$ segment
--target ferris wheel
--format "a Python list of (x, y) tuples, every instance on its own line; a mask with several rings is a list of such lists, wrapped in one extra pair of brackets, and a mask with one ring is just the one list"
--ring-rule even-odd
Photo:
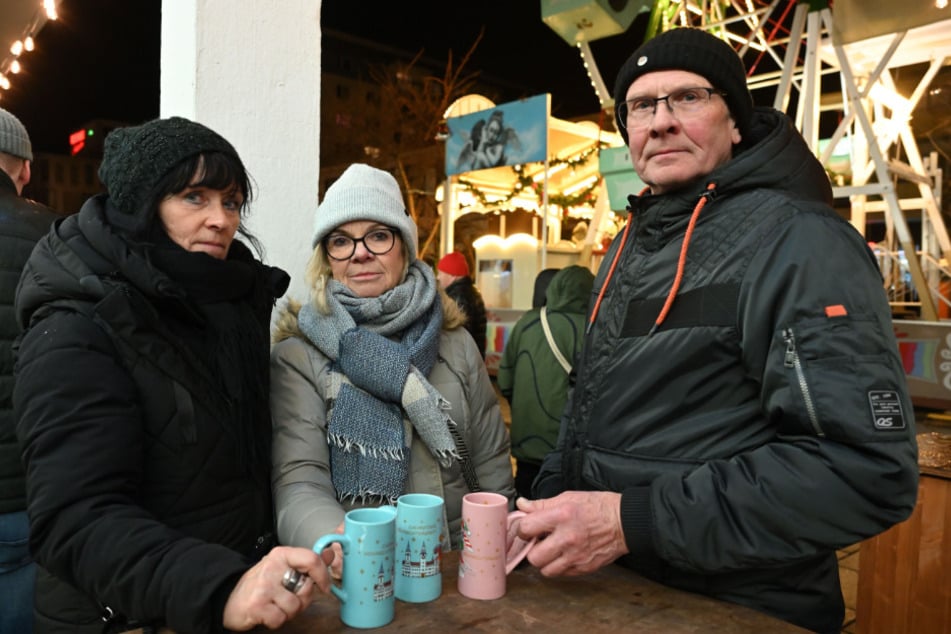
[[(920, 312), (921, 319), (938, 320), (940, 302), (946, 315), (951, 313), (951, 301), (942, 289), (951, 286), (951, 243), (940, 209), (941, 170), (936, 153), (922, 157), (912, 126), (912, 114), (940, 70), (951, 61), (951, 13), (947, 0), (908, 1), (818, 0), (592, 0), (580, 3), (563, 0), (542, 0), (543, 20), (566, 40), (578, 47), (603, 107), (614, 106), (601, 78), (587, 42), (625, 31), (638, 13), (650, 12), (645, 40), (667, 29), (682, 27), (702, 28), (732, 44), (748, 69), (748, 85), (758, 103), (768, 102), (790, 116), (831, 177), (836, 198), (847, 203), (852, 224), (865, 236), (868, 221), (883, 218), (886, 234), (876, 249), (893, 306), (907, 304)], [(903, 95), (895, 79), (900, 70), (904, 80), (913, 75), (915, 82)], [(913, 235), (907, 219), (920, 220), (919, 236)]]

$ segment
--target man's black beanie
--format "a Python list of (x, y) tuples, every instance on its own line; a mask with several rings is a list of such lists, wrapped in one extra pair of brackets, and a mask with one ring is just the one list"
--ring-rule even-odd
[(138, 126), (118, 128), (111, 132), (104, 141), (104, 153), (99, 172), (100, 181), (105, 185), (114, 206), (121, 213), (136, 216), (145, 212), (145, 207), (154, 188), (163, 177), (182, 161), (198, 154), (218, 152), (230, 155), (241, 165), (240, 158), (232, 145), (217, 133), (203, 125), (180, 117), (172, 117), (165, 119), (156, 119)]
[[(615, 104), (620, 104), (626, 99), (627, 91), (636, 79), (647, 73), (664, 70), (680, 70), (692, 72), (704, 77), (716, 88), (723, 91), (730, 112), (742, 136), (746, 139), (750, 128), (754, 107), (752, 97), (747, 86), (745, 68), (740, 57), (728, 43), (701, 29), (693, 28), (677, 28), (662, 33), (647, 41), (630, 56), (617, 75), (614, 91)], [(617, 128), (627, 144), (628, 136), (615, 108)]]

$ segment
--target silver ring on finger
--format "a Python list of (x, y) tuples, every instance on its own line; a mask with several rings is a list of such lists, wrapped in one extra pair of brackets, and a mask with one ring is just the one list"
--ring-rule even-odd
[(292, 568), (288, 568), (285, 572), (282, 579), (282, 586), (290, 592), (297, 594), (302, 589), (307, 578), (306, 575)]

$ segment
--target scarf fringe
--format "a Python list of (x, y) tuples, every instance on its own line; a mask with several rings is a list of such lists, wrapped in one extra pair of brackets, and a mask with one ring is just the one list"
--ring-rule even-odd
[(360, 491), (352, 493), (340, 493), (338, 496), (338, 502), (362, 506), (378, 505), (379, 503), (395, 505), (397, 501), (397, 497), (365, 489), (361, 489)]
[[(334, 445), (346, 453), (358, 452), (362, 455), (380, 459), (400, 461), (404, 458), (407, 449), (391, 449), (368, 447), (338, 434), (328, 434), (328, 439)], [(435, 451), (434, 456), (442, 467), (449, 468), (454, 460), (462, 460), (456, 447), (448, 449)], [(457, 424), (447, 416), (446, 424), (457, 428)]]
[(397, 449), (370, 447), (361, 444), (339, 434), (329, 433), (328, 438), (332, 444), (346, 453), (351, 453), (358, 452), (362, 455), (387, 460), (401, 461), (405, 455), (405, 448)]
[(440, 465), (444, 468), (449, 468), (452, 464), (453, 460), (460, 460), (461, 458), (457, 450), (455, 449), (451, 449), (449, 450), (436, 452), (434, 455)]
[(427, 377), (437, 361), (442, 327), (442, 306), (435, 276), (429, 267), (418, 261), (411, 264), (405, 280), (377, 298), (356, 297), (345, 285), (332, 281), (328, 284), (326, 297), (331, 313), (318, 313), (312, 303), (303, 306), (298, 317), (298, 325), (305, 336), (331, 361), (329, 387), (323, 396), (328, 405), (328, 444), (331, 450), (332, 479), (339, 496), (362, 498), (373, 493), (365, 489), (368, 485), (392, 498), (402, 491), (409, 476), (411, 445), (407, 421), (443, 469), (449, 467), (459, 451), (449, 430), (451, 406), (428, 381)]

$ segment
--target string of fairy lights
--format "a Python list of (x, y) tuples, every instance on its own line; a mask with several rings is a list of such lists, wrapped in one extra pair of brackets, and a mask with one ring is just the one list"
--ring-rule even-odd
[[(529, 190), (540, 202), (544, 195), (544, 183), (536, 180), (534, 176), (528, 173), (525, 165), (509, 166), (515, 178), (509, 191), (500, 195), (489, 195), (471, 181), (460, 177), (456, 182), (464, 191), (469, 193), (478, 204), (484, 208), (495, 208), (504, 207), (517, 197), (524, 197)], [(548, 205), (561, 207), (566, 213), (569, 208), (582, 206), (593, 207), (597, 200), (597, 193), (601, 178), (594, 178), (588, 185), (570, 193), (548, 193)], [(586, 164), (603, 147), (608, 144), (598, 141), (591, 147), (569, 158), (549, 158), (549, 171), (557, 168), (575, 170)]]
[[(29, 0), (36, 5), (33, 11), (26, 9), (23, 14), (30, 16), (22, 29), (11, 42), (0, 42), (0, 52), (5, 49), (10, 52), (0, 57), (0, 98), (2, 98), (2, 92), (11, 89), (11, 76), (19, 74), (23, 69), (24, 62), (20, 60), (27, 54), (35, 50), (35, 37), (47, 21), (58, 19), (57, 6), (61, 0)], [(5, 3), (12, 0), (4, 0)]]

